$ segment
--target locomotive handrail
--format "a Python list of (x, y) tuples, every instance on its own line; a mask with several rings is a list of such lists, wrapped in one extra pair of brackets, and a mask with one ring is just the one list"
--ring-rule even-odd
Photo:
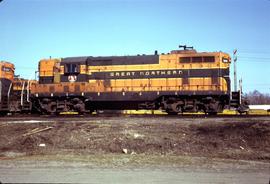
[(24, 80), (21, 92), (21, 106), (23, 106), (23, 94), (25, 86), (25, 82)]
[(30, 102), (29, 98), (30, 94), (30, 80), (28, 80), (27, 89), (27, 102)]
[(11, 82), (10, 84), (7, 95), (8, 97), (8, 103), (9, 105), (10, 95), (12, 84)]

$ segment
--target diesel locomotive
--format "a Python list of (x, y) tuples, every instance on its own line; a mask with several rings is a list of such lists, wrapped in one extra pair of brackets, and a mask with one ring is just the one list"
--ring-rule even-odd
[(185, 46), (183, 50), (174, 50), (167, 54), (159, 54), (156, 52), (152, 55), (120, 56), (92, 57), (94, 56), (78, 57), (70, 57), (58, 59), (44, 59), (39, 62), (39, 81), (32, 83), (30, 95), (31, 107), (35, 112), (47, 114), (56, 114), (69, 111), (75, 111), (80, 113), (93, 112), (98, 110), (151, 109), (160, 109), (170, 114), (176, 114), (184, 112), (195, 112), (202, 111), (208, 114), (216, 114), (223, 111), (225, 107), (233, 107), (240, 112), (244, 112), (248, 108), (241, 104), (241, 92), (231, 92), (229, 74), (231, 59), (227, 53), (219, 52), (198, 52)]
[(31, 89), (30, 88), (33, 82), (35, 82), (35, 81), (23, 79), (18, 76), (15, 76), (15, 69), (14, 64), (11, 63), (6, 61), (0, 61), (0, 113), (1, 115), (5, 115), (10, 112), (13, 113), (18, 112), (20, 113), (25, 112), (29, 113), (31, 110), (30, 93)]
[(210, 114), (216, 114), (223, 111), (224, 108), (233, 108), (242, 113), (248, 110), (247, 106), (242, 100), (240, 91), (231, 91), (229, 78), (231, 58), (227, 53), (219, 52), (198, 52), (192, 48), (184, 46), (182, 50), (174, 50), (166, 54), (159, 54), (156, 52), (152, 55), (120, 56), (92, 57), (94, 56), (78, 57), (71, 57), (56, 59), (44, 59), (39, 62), (38, 75), (38, 80), (27, 80), (14, 75), (15, 68), (13, 64), (9, 62), (0, 62), (0, 114), (13, 113), (27, 113), (56, 114), (73, 111), (80, 113), (90, 113), (100, 110), (120, 110), (133, 109), (137, 110), (142, 109), (154, 110), (159, 109), (171, 114), (176, 114), (186, 112), (196, 112), (200, 111)]
[(0, 74), (0, 110), (1, 114), (4, 114), (8, 112), (9, 110), (9, 106), (10, 94), (11, 90), (12, 82), (14, 79), (14, 73), (15, 69), (13, 64), (9, 62), (1, 61), (0, 64), (0, 69), (1, 67)]

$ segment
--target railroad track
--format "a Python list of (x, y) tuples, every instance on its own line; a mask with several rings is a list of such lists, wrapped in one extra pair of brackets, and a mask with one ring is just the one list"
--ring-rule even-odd
[(56, 120), (66, 119), (75, 120), (92, 119), (96, 119), (103, 118), (101, 119), (110, 118), (118, 118), (116, 117), (123, 118), (154, 118), (175, 119), (183, 119), (187, 118), (192, 119), (203, 119), (208, 118), (206, 119), (227, 118), (235, 118), (239, 119), (244, 118), (267, 117), (270, 117), (270, 115), (254, 115), (256, 114), (248, 115), (238, 115), (226, 114), (214, 115), (194, 114), (181, 114), (177, 115), (155, 114), (87, 114), (83, 115), (73, 114), (65, 114), (56, 116), (54, 115), (43, 115), (23, 114), (14, 114), (16, 115), (12, 115), (1, 117), (0, 118), (0, 122), (7, 121), (18, 121), (20, 120), (25, 121), (34, 120), (32, 119), (39, 120), (47, 120), (45, 121)]

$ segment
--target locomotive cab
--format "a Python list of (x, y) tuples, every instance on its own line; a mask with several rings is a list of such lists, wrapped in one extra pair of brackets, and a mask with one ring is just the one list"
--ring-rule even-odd
[(76, 82), (79, 74), (80, 74), (80, 64), (78, 63), (63, 63), (64, 69), (64, 74), (62, 78), (62, 82)]
[(81, 66), (77, 63), (68, 63), (64, 65), (64, 70), (66, 75), (72, 75), (72, 74), (76, 75), (80, 73), (79, 70), (79, 66)]
[(61, 82), (72, 82), (70, 83), (79, 82), (83, 82), (87, 81), (86, 71), (87, 67), (87, 57), (80, 57), (76, 58), (65, 58), (61, 60)]

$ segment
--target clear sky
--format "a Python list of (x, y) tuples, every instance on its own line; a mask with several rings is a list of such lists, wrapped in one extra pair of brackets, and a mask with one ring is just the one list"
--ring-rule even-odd
[(265, 93), (270, 93), (270, 0), (3, 0), (0, 4), (0, 59), (16, 63), (16, 73), (26, 78), (34, 77), (34, 71), (38, 69), (38, 61), (43, 58), (55, 57), (84, 56), (100, 56), (146, 54), (153, 54), (155, 50), (165, 53), (177, 48), (179, 44), (186, 44), (194, 47), (199, 51), (224, 51), (232, 55), (233, 49), (238, 49), (238, 79), (242, 76), (245, 93), (255, 89)]

